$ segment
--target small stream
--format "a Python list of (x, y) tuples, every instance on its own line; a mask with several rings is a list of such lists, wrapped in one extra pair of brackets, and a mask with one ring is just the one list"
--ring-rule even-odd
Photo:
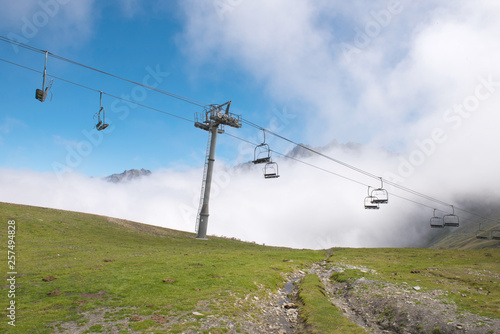
[(303, 275), (292, 277), (285, 284), (280, 293), (282, 297), (278, 302), (278, 305), (281, 310), (278, 316), (278, 321), (282, 327), (283, 330), (288, 334), (297, 333), (297, 329), (298, 325), (297, 318), (295, 318), (295, 321), (291, 321), (290, 317), (288, 312), (297, 310), (296, 308), (288, 309), (284, 307), (284, 305), (293, 303), (293, 296), (297, 294), (297, 288), (295, 283), (301, 279), (302, 279)]

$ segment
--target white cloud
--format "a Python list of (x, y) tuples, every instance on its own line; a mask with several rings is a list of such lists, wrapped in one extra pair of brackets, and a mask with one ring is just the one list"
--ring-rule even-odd
[[(408, 144), (407, 135), (415, 119), (437, 113), (450, 104), (453, 98), (469, 92), (468, 87), (475, 84), (476, 76), (500, 70), (497, 60), (500, 51), (496, 38), (500, 27), (496, 20), (499, 7), (486, 0), (470, 4), (465, 1), (451, 3), (443, 1), (421, 4), (402, 1), (384, 25), (379, 23), (380, 13), (396, 7), (385, 1), (360, 1), (353, 3), (298, 1), (218, 1), (225, 4), (222, 20), (212, 3), (200, 4), (194, 0), (184, 3), (186, 22), (184, 41), (188, 53), (196, 62), (222, 64), (221, 59), (230, 61), (250, 75), (264, 82), (266, 89), (273, 98), (281, 103), (299, 102), (302, 109), (292, 111), (315, 115), (305, 119), (310, 142), (320, 143), (332, 140), (331, 132), (343, 141), (358, 140), (365, 142), (377, 139), (383, 146), (396, 142)], [(342, 45), (346, 43), (356, 46), (356, 34), (378, 24), (378, 30), (372, 36), (367, 46), (359, 46), (359, 51), (349, 63), (342, 52)], [(387, 136), (386, 123), (393, 128), (403, 128), (391, 136)], [(324, 129), (320, 134), (317, 130), (319, 126)]]
[[(421, 211), (417, 206), (394, 198), (390, 199), (391, 203), (376, 211), (363, 209), (363, 201), (367, 191), (366, 187), (296, 162), (278, 159), (281, 177), (277, 179), (264, 179), (261, 165), (231, 168), (217, 162), (212, 187), (208, 233), (273, 245), (303, 248), (316, 248), (336, 246), (400, 246), (417, 245), (429, 231), (427, 224), (429, 212)], [(0, 171), (0, 201), (51, 207), (97, 214), (133, 220), (145, 223), (194, 232), (196, 213), (198, 209), (201, 183), (201, 169), (178, 172), (167, 170), (157, 171), (152, 176), (121, 184), (115, 184), (77, 174), (66, 174), (61, 181), (53, 174), (6, 170)], [(307, 159), (307, 162), (377, 187), (379, 182), (361, 177), (354, 172), (317, 157)], [(352, 160), (361, 165), (369, 154), (337, 147), (328, 152), (344, 160)], [(393, 162), (388, 160), (371, 167), (377, 170), (383, 170)], [(413, 230), (411, 234), (401, 237), (407, 230)]]
[(56, 49), (62, 46), (70, 46), (79, 47), (91, 36), (93, 23), (96, 16), (94, 5), (94, 0), (74, 1), (76, 0), (47, 0), (43, 1), (29, 0), (27, 1), (10, 1), (5, 3), (0, 14), (0, 29), (7, 31), (2, 34), (10, 38), (26, 44), (30, 44), (45, 45), (47, 48)]

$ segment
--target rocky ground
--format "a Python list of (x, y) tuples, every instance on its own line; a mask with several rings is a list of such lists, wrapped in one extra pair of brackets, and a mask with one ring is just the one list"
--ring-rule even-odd
[[(209, 306), (201, 303), (196, 311), (187, 312), (170, 317), (156, 314), (145, 316), (113, 317), (125, 311), (121, 309), (103, 309), (86, 313), (80, 321), (54, 324), (52, 328), (58, 333), (88, 333), (97, 328), (103, 333), (118, 333), (125, 330), (131, 333), (129, 324), (147, 320), (154, 325), (155, 330), (169, 330), (180, 324), (197, 324), (182, 333), (222, 333), (224, 328), (229, 333), (277, 333), (282, 334), (306, 332), (300, 318), (297, 300), (297, 284), (307, 272), (317, 274), (323, 282), (327, 296), (334, 305), (343, 311), (347, 317), (370, 333), (500, 333), (500, 319), (493, 319), (459, 311), (454, 304), (444, 302), (442, 298), (444, 292), (437, 290), (424, 292), (417, 286), (373, 281), (362, 278), (353, 281), (341, 283), (330, 280), (330, 276), (335, 272), (344, 270), (347, 266), (329, 266), (325, 262), (316, 264), (308, 270), (296, 272), (284, 277), (284, 287), (276, 292), (262, 290), (260, 296), (249, 295), (244, 298), (235, 297), (235, 309), (247, 311), (224, 315), (214, 315)], [(366, 271), (371, 269), (353, 267), (349, 268)], [(132, 311), (127, 308), (126, 313)]]
[[(455, 304), (446, 302), (441, 297), (445, 292), (438, 290), (423, 292), (420, 287), (406, 284), (396, 284), (374, 281), (361, 278), (351, 282), (344, 283), (332, 282), (329, 277), (335, 272), (344, 270), (345, 266), (326, 269), (327, 263), (321, 263), (315, 265), (309, 272), (317, 274), (322, 280), (331, 302), (343, 311), (345, 315), (360, 326), (364, 327), (368, 332), (377, 333), (500, 333), (500, 319), (487, 318), (458, 310)], [(371, 269), (354, 267), (352, 269), (366, 271)]]

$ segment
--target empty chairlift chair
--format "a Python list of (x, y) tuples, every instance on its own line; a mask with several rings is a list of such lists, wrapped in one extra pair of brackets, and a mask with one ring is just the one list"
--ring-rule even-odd
[(433, 228), (444, 228), (444, 224), (443, 219), (444, 218), (436, 216), (436, 209), (434, 209), (434, 213), (430, 220), (430, 227)]
[(255, 164), (267, 163), (271, 162), (270, 151), (269, 145), (265, 143), (262, 143), (255, 148), (254, 153), (254, 159), (252, 162)]
[(271, 151), (269, 145), (265, 143), (265, 130), (263, 129), (264, 138), (263, 142), (259, 145), (255, 147), (254, 152), (254, 159), (252, 162), (255, 164), (267, 163), (271, 162)]
[(367, 209), (379, 209), (379, 203), (375, 201), (375, 197), (372, 196), (372, 192), (370, 192), (370, 185), (368, 188), (368, 195), (364, 200), (364, 208)]
[(500, 229), (495, 229), (491, 231), (491, 239), (496, 240), (500, 240)]
[(380, 178), (381, 182), (381, 186), (380, 188), (376, 188), (372, 190), (370, 195), (373, 199), (372, 200), (373, 203), (382, 204), (387, 204), (388, 202), (388, 194), (387, 190), (383, 189), (383, 183), (382, 178)]
[(482, 230), (481, 227), (481, 223), (479, 223), (479, 228), (476, 232), (476, 238), (479, 239), (489, 239), (489, 234), (486, 230)]
[(35, 98), (41, 102), (44, 102), (50, 89), (52, 85), (53, 80), (49, 80), (47, 87), (45, 87), (46, 79), (46, 73), (47, 61), (48, 51), (46, 51), (45, 54), (45, 63), (44, 67), (43, 76), (42, 89), (36, 89), (36, 91)]
[(97, 115), (97, 121), (95, 126), (98, 131), (100, 131), (105, 129), (110, 125), (106, 123), (105, 122), (105, 110), (103, 106), (102, 105), (102, 92), (100, 92), (100, 110), (94, 115), (94, 119), (95, 119)]
[(454, 214), (454, 206), (452, 205), (453, 214), (444, 215), (443, 218), (443, 222), (445, 227), (449, 226), (450, 227), (458, 227), (459, 225), (459, 217)]
[(264, 176), (266, 179), (273, 178), (277, 178), (279, 177), (278, 168), (278, 164), (275, 162), (268, 162), (264, 167)]

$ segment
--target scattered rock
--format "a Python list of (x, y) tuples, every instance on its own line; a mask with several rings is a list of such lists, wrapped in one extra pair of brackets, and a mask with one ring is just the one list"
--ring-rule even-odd
[(176, 281), (173, 279), (163, 279), (163, 282), (168, 283), (173, 283)]
[(197, 316), (203, 316), (203, 314), (199, 312), (195, 312), (197, 311), (191, 313), (194, 315)]
[(409, 273), (415, 274), (420, 273), (420, 270), (411, 270), (411, 272)]
[(116, 260), (114, 259), (104, 259), (103, 262), (113, 262)]
[(295, 309), (299, 307), (296, 304), (292, 303), (285, 303), (281, 306), (285, 309)]
[(416, 286), (412, 288), (417, 291), (421, 290), (421, 287), (420, 286)]
[(47, 296), (56, 296), (61, 294), (62, 293), (58, 290), (57, 290), (47, 293)]
[(49, 276), (49, 277), (42, 278), (42, 281), (47, 282), (49, 282), (57, 279), (57, 278), (53, 276)]

